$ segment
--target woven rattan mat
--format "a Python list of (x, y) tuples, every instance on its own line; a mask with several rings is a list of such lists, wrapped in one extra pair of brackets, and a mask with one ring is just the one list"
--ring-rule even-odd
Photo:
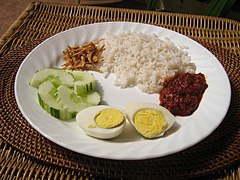
[[(240, 65), (239, 52), (236, 48), (238, 42), (233, 39), (240, 37), (235, 35), (235, 28), (231, 34), (232, 40), (231, 44), (227, 37), (222, 41), (215, 41), (213, 43), (205, 37), (197, 39), (200, 43), (210, 50), (219, 60), (223, 65), (231, 81), (232, 93), (231, 104), (228, 112), (225, 118), (219, 127), (208, 137), (198, 144), (183, 151), (166, 157), (146, 160), (132, 161), (118, 161), (95, 158), (76, 153), (61, 147), (53, 143), (42, 136), (27, 123), (17, 106), (14, 95), (14, 81), (17, 70), (26, 55), (38, 44), (44, 40), (51, 29), (51, 34), (79, 25), (99, 21), (121, 20), (118, 14), (113, 15), (116, 10), (105, 8), (84, 7), (83, 16), (75, 21), (70, 21), (77, 18), (71, 18), (76, 10), (78, 14), (82, 7), (52, 5), (40, 3), (41, 4), (31, 4), (27, 10), (23, 13), (24, 17), (22, 23), (14, 33), (8, 32), (11, 36), (4, 37), (1, 42), (4, 42), (2, 47), (2, 56), (0, 62), (0, 105), (1, 109), (0, 114), (1, 121), (0, 122), (1, 138), (21, 153), (51, 167), (56, 167), (55, 172), (60, 173), (58, 167), (63, 172), (77, 173), (81, 177), (85, 176), (93, 178), (97, 177), (104, 178), (148, 179), (149, 178), (181, 178), (198, 177), (216, 172), (238, 165), (240, 157), (240, 125), (239, 121), (240, 113)], [(185, 17), (190, 22), (197, 22), (198, 19), (193, 20), (195, 17), (175, 16), (172, 14), (163, 14), (159, 13), (165, 20), (174, 17), (175, 21), (179, 21)], [(138, 11), (133, 11), (123, 10), (123, 16), (130, 15), (136, 13), (132, 21), (144, 22), (146, 16), (140, 13), (141, 17), (138, 17)], [(116, 19), (97, 19), (96, 11), (101, 15), (105, 13)], [(69, 21), (65, 20), (61, 14), (68, 13)], [(189, 29), (185, 32), (194, 35), (196, 28), (192, 31)], [(49, 21), (61, 23), (49, 25)], [(179, 25), (178, 30), (184, 30), (185, 28)], [(230, 46), (225, 46), (225, 41), (232, 45)], [(208, 31), (215, 31), (219, 33), (215, 28)], [(47, 18), (46, 23), (41, 17)], [(166, 21), (160, 21), (167, 26)], [(221, 19), (222, 24), (227, 23)], [(38, 27), (37, 23), (43, 25)], [(231, 25), (228, 29), (234, 28)], [(154, 12), (152, 16), (157, 16)], [(213, 22), (207, 19), (209, 23)], [(216, 45), (221, 44), (221, 47)]]

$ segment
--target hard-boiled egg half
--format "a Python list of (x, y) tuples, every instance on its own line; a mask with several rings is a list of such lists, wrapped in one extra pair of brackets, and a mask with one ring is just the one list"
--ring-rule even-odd
[(95, 106), (87, 108), (81, 111), (77, 114), (76, 119), (77, 123), (82, 130), (84, 130), (87, 135), (97, 138), (102, 139), (110, 139), (116, 137), (121, 134), (125, 125), (126, 121), (126, 116), (124, 112), (118, 108), (108, 106), (104, 105), (98, 105), (100, 106)]
[(170, 128), (171, 128), (175, 121), (175, 117), (165, 108), (157, 104), (142, 102), (134, 102), (126, 105), (123, 109), (127, 116), (127, 118), (132, 125), (143, 137), (148, 138), (156, 138), (164, 135), (165, 132)]

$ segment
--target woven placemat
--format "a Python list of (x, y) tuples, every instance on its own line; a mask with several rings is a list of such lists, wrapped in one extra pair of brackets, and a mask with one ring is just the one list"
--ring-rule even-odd
[(1, 137), (7, 142), (20, 151), (31, 157), (48, 164), (56, 166), (70, 169), (74, 171), (91, 174), (96, 177), (121, 178), (134, 179), (136, 176), (138, 179), (155, 178), (197, 177), (218, 171), (238, 163), (240, 158), (240, 123), (239, 119), (240, 115), (240, 59), (232, 53), (217, 46), (207, 43), (203, 41), (199, 41), (202, 45), (209, 49), (219, 60), (223, 65), (230, 79), (232, 90), (232, 96), (229, 110), (225, 118), (218, 128), (208, 137), (196, 145), (189, 148), (183, 151), (166, 157), (144, 160), (129, 161), (119, 160), (109, 160), (91, 157), (68, 150), (53, 143), (41, 135), (29, 125), (22, 115), (16, 103), (14, 93), (14, 83), (16, 73), (21, 63), (29, 52), (44, 39), (40, 39), (29, 43), (23, 47), (15, 49), (0, 59), (0, 87), (0, 105), (1, 109), (0, 114), (1, 121), (0, 127)]
[(171, 13), (165, 12), (148, 11), (133, 9), (114, 8), (89, 6), (78, 6), (38, 2), (34, 2), (29, 5), (0, 40), (0, 55), (5, 55), (11, 50), (19, 46), (25, 45), (27, 43), (32, 40), (36, 40), (41, 38), (46, 34), (55, 34), (70, 28), (91, 23), (114, 21), (123, 21), (145, 23), (167, 28), (198, 40), (203, 40), (214, 45), (219, 46), (232, 52), (239, 57), (240, 55), (240, 43), (239, 39), (240, 23), (236, 21), (228, 19), (204, 16), (199, 16), (188, 14)]

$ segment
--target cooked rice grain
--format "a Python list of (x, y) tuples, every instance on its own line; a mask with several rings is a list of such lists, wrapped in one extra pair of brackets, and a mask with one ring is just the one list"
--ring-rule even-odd
[(100, 69), (106, 76), (110, 73), (115, 73), (116, 79), (114, 85), (118, 86), (122, 88), (138, 86), (141, 91), (148, 93), (158, 93), (162, 89), (165, 78), (174, 76), (175, 74), (180, 73), (189, 72), (194, 74), (196, 67), (191, 61), (191, 59), (187, 52), (180, 48), (176, 47), (174, 43), (168, 39), (164, 40), (159, 39), (154, 33), (150, 35), (142, 33), (125, 32), (115, 35), (109, 34), (101, 43), (105, 43), (105, 50), (102, 54), (104, 61)]

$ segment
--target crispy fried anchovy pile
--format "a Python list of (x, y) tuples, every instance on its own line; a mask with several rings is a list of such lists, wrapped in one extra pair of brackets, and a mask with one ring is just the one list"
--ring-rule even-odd
[(64, 52), (63, 50), (64, 58), (66, 61), (62, 66), (63, 69), (70, 70), (87, 70), (100, 71), (98, 67), (99, 63), (101, 63), (103, 62), (103, 58), (101, 58), (101, 55), (104, 50), (105, 50), (104, 45), (99, 45), (99, 42), (101, 41), (94, 41), (96, 42), (91, 42), (83, 45), (81, 46), (72, 46), (74, 47), (68, 46), (67, 48)]

